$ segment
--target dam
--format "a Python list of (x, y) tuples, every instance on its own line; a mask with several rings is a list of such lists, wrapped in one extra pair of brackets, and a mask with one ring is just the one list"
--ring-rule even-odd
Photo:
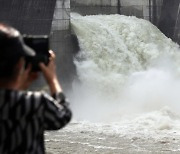
[[(71, 88), (71, 84), (76, 75), (76, 71), (75, 66), (73, 62), (73, 58), (79, 49), (77, 40), (76, 36), (72, 35), (72, 28), (70, 24), (71, 19), (70, 14), (72, 12), (76, 12), (82, 15), (111, 14), (120, 14), (130, 16), (134, 16), (145, 19), (150, 21), (160, 29), (166, 36), (171, 38), (174, 42), (180, 43), (180, 30), (179, 26), (180, 22), (179, 7), (179, 1), (177, 0), (167, 1), (169, 0), (139, 0), (135, 1), (127, 0), (87, 0), (83, 1), (79, 0), (48, 0), (44, 2), (43, 0), (28, 0), (28, 2), (23, 1), (19, 0), (18, 1), (10, 0), (1, 0), (0, 4), (1, 11), (0, 18), (1, 22), (4, 22), (12, 25), (21, 31), (22, 33), (36, 35), (50, 35), (50, 48), (55, 51), (58, 57), (57, 62), (58, 66), (62, 66), (58, 70), (58, 74), (64, 88), (65, 89)], [(44, 81), (41, 79), (38, 83), (36, 88), (44, 86)]]
[[(2, 17), (0, 13), (0, 19), (4, 22), (14, 25), (24, 33), (38, 35), (46, 34), (50, 35), (50, 46), (56, 52), (58, 76), (70, 100), (73, 113), (73, 120), (66, 128), (53, 132), (46, 132), (45, 136), (47, 152), (49, 154), (59, 154), (63, 153), (76, 154), (120, 154), (118, 153), (127, 154), (151, 153), (158, 154), (176, 154), (180, 153), (179, 147), (180, 139), (179, 97), (180, 85), (180, 51), (179, 46), (180, 40), (179, 35), (180, 31), (179, 26), (179, 0), (138, 0), (134, 1), (130, 0), (54, 0), (28, 0), (28, 3), (16, 1), (12, 0), (2, 0), (0, 7), (6, 8)], [(42, 88), (45, 81), (38, 81), (38, 87)], [(13, 9), (13, 14), (8, 12), (10, 6), (18, 9)], [(25, 27), (28, 22), (36, 26)], [(20, 18), (18, 18), (21, 13), (25, 14)], [(34, 15), (30, 14), (32, 8)]]

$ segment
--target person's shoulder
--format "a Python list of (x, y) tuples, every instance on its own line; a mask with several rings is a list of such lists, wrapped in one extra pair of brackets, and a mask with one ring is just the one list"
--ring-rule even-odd
[(53, 97), (47, 92), (42, 90), (43, 91), (32, 91), (34, 92), (30, 91), (28, 92), (31, 93), (35, 96), (38, 97), (38, 96), (43, 98), (46, 99), (53, 101)]
[(41, 99), (43, 101), (47, 100), (45, 101), (49, 101), (53, 102), (57, 100), (47, 92), (45, 91), (23, 91), (19, 93), (23, 93), (23, 95), (27, 98), (32, 98), (33, 97), (35, 99)]

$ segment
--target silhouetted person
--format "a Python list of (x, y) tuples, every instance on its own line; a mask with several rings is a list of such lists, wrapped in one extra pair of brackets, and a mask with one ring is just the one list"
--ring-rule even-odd
[(39, 66), (46, 80), (50, 90), (51, 96), (45, 92), (34, 92), (26, 90), (37, 77), (38, 73), (31, 71), (31, 64), (25, 67), (26, 63), (26, 57), (30, 57), (32, 58), (36, 56), (36, 52), (24, 44), (23, 39), (20, 33), (15, 29), (11, 27), (6, 25), (0, 24), (0, 154), (41, 154), (45, 153), (44, 142), (44, 130), (56, 130), (61, 128), (69, 122), (71, 118), (71, 111), (68, 107), (65, 97), (62, 92), (62, 90), (57, 78), (56, 74), (55, 57), (54, 53), (50, 50), (50, 55), (49, 62), (47, 66), (43, 63), (40, 63)]

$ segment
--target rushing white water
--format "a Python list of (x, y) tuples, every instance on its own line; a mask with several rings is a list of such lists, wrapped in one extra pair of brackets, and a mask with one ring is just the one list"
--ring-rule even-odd
[(71, 97), (74, 119), (67, 127), (59, 132), (46, 134), (48, 151), (54, 153), (93, 154), (109, 154), (130, 153), (134, 154), (145, 153), (180, 153), (180, 116), (179, 112), (180, 108), (180, 51), (179, 46), (166, 37), (154, 26), (149, 22), (135, 17), (131, 17), (116, 15), (81, 16), (76, 14), (72, 14), (72, 27), (78, 38), (81, 50), (74, 61), (76, 65), (79, 80), (74, 83)]
[[(180, 130), (180, 121), (178, 112), (180, 109), (180, 50), (178, 45), (168, 38), (149, 22), (145, 20), (134, 17), (129, 17), (121, 15), (106, 15), (84, 16), (73, 13), (72, 15), (72, 27), (78, 38), (81, 50), (75, 59), (79, 81), (80, 82), (75, 81), (71, 98), (73, 101), (74, 120), (81, 121), (83, 120), (91, 122), (105, 123), (106, 124), (111, 123), (111, 133), (114, 129), (127, 132), (141, 132), (142, 129), (147, 130), (160, 131), (164, 130), (175, 131)], [(82, 124), (82, 129), (86, 125)]]

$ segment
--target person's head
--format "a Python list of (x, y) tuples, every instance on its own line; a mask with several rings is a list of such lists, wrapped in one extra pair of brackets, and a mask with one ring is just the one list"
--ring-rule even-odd
[[(34, 56), (35, 54), (35, 53), (32, 49), (25, 45), (23, 40), (22, 36), (19, 31), (12, 27), (4, 24), (0, 23), (0, 80), (4, 80), (4, 79), (8, 80), (12, 80), (18, 71), (19, 71), (17, 65), (20, 61), (21, 59), (25, 59), (25, 57), (30, 56)], [(21, 69), (20, 67), (19, 69)]]

